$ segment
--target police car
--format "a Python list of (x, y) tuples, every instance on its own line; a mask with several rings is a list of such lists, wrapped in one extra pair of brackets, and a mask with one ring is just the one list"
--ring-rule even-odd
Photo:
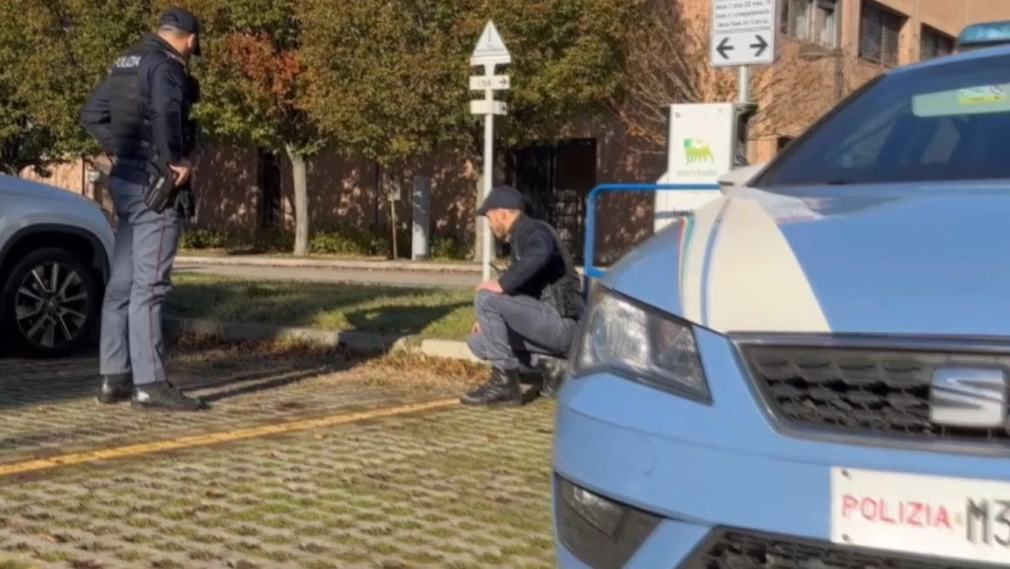
[(1010, 44), (1010, 25), (1001, 23), (964, 30), (955, 55), (895, 69), (865, 84), (797, 139), (741, 187), (728, 184), (722, 196), (633, 250), (597, 282), (570, 360), (570, 376), (559, 396), (553, 456), (553, 508), (560, 566), (564, 569), (869, 568), (959, 569), (1010, 565)]
[(0, 175), (0, 345), (5, 347), (14, 344), (34, 355), (48, 357), (66, 354), (81, 346), (97, 328), (103, 292), (108, 275), (114, 237), (110, 220), (95, 201), (58, 188), (14, 177)]

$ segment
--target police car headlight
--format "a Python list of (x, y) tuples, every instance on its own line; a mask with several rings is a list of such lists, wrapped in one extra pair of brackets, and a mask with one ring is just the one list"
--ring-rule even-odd
[(691, 325), (685, 321), (597, 286), (583, 320), (584, 324), (571, 356), (571, 377), (575, 378), (599, 372), (608, 372), (645, 385), (704, 403), (711, 403), (711, 397)]

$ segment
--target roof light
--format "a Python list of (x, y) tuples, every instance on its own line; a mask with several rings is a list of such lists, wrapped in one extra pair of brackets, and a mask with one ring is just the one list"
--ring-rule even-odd
[(1010, 44), (1010, 21), (999, 21), (995, 22), (987, 22), (970, 25), (964, 28), (959, 35), (957, 41), (957, 46), (959, 50), (978, 48), (1004, 44)]

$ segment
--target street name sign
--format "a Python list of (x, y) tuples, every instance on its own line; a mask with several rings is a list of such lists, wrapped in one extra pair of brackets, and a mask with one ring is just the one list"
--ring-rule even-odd
[(777, 0), (713, 0), (710, 42), (710, 64), (716, 67), (729, 67), (772, 64), (776, 57)]

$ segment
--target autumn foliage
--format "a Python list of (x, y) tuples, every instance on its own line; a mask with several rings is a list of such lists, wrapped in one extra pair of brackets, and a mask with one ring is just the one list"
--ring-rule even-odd
[(254, 147), (287, 157), (292, 167), (297, 255), (306, 253), (310, 189), (306, 187), (307, 162), (323, 147), (386, 166), (426, 157), (446, 147), (479, 155), (479, 121), (469, 114), (468, 58), (487, 19), (493, 18), (513, 54), (514, 64), (499, 71), (510, 74), (513, 89), (500, 95), (509, 103), (509, 114), (498, 121), (499, 144), (512, 145), (564, 135), (573, 124), (602, 115), (607, 102), (619, 99), (629, 31), (645, 18), (646, 0), (511, 0), (507, 3), (482, 0), (412, 0), (401, 2), (371, 0), (0, 0), (7, 21), (0, 29), (0, 171), (97, 151), (78, 123), (78, 110), (115, 58), (148, 31), (154, 31), (158, 14), (171, 5), (187, 8), (201, 18), (203, 55), (191, 65), (201, 84), (202, 99), (195, 112), (204, 132), (220, 143)]
[(267, 120), (285, 120), (298, 105), (296, 84), (303, 70), (297, 51), (280, 49), (272, 39), (269, 32), (263, 31), (256, 34), (240, 32), (229, 34), (224, 42), (224, 58), (235, 73), (229, 78), (235, 82), (237, 87), (249, 93), (251, 97), (261, 99), (259, 103)]

